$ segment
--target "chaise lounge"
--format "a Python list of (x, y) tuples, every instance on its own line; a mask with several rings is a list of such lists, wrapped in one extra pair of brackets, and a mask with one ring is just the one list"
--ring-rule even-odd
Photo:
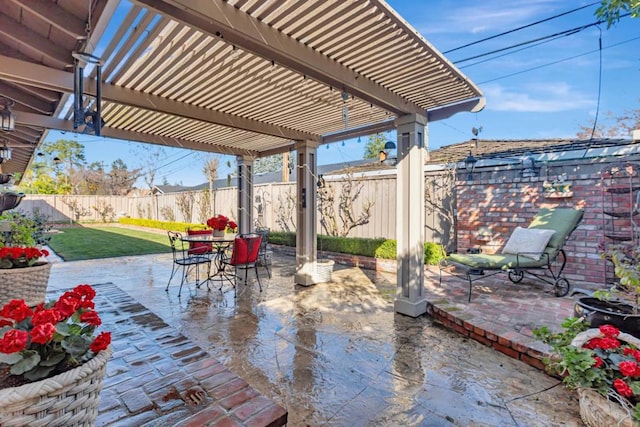
[[(567, 208), (542, 208), (532, 220), (528, 228), (517, 227), (499, 254), (467, 253), (468, 254), (453, 253), (447, 256), (440, 264), (440, 286), (442, 282), (442, 270), (454, 267), (453, 275), (467, 279), (469, 283), (469, 301), (471, 301), (472, 285), (474, 281), (504, 272), (506, 272), (511, 282), (519, 283), (526, 273), (544, 282), (553, 286), (555, 295), (559, 297), (567, 295), (570, 289), (569, 281), (562, 276), (566, 263), (566, 255), (563, 248), (566, 241), (578, 226), (584, 214), (583, 210)], [(458, 270), (462, 270), (462, 274), (457, 274)]]

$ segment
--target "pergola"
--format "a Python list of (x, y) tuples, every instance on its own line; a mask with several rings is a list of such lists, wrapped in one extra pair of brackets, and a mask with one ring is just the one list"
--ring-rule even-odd
[[(427, 311), (423, 291), (424, 189), (423, 166), (427, 148), (426, 123), (443, 119), (459, 112), (481, 110), (485, 104), (481, 91), (382, 0), (0, 0), (0, 99), (12, 100), (16, 121), (15, 131), (0, 133), (14, 153), (11, 160), (0, 165), (3, 173), (24, 172), (48, 129), (95, 133), (89, 116), (73, 112), (99, 113), (104, 121), (100, 136), (234, 155), (238, 161), (238, 220), (241, 232), (249, 232), (253, 223), (252, 165), (256, 158), (295, 151), (297, 156), (297, 271), (294, 282), (303, 285), (316, 284), (316, 148), (321, 144), (397, 129), (398, 161), (397, 197), (398, 289), (395, 310), (414, 317)], [(80, 79), (77, 69), (85, 69)]]

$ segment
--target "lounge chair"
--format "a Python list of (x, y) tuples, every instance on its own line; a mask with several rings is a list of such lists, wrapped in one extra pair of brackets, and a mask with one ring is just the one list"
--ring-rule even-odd
[(566, 241), (579, 224), (584, 214), (583, 210), (564, 208), (543, 208), (532, 220), (528, 228), (524, 229), (520, 228), (516, 229), (500, 254), (467, 253), (468, 254), (453, 253), (446, 257), (440, 264), (440, 285), (442, 281), (442, 270), (451, 266), (464, 271), (463, 275), (457, 274), (454, 270), (454, 275), (467, 279), (469, 283), (469, 302), (471, 299), (472, 283), (477, 280), (501, 273), (506, 272), (511, 282), (518, 283), (523, 279), (525, 272), (544, 282), (553, 286), (555, 295), (559, 297), (567, 295), (570, 289), (569, 281), (561, 275), (566, 265), (566, 255), (563, 248)]

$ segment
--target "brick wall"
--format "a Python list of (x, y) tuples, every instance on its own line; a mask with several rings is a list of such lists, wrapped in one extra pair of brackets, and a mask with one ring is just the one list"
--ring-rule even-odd
[[(489, 170), (474, 173), (474, 181), (456, 181), (457, 201), (457, 232), (458, 252), (464, 252), (470, 248), (480, 248), (486, 253), (499, 252), (516, 226), (526, 227), (540, 208), (567, 207), (585, 209), (585, 215), (580, 225), (571, 236), (564, 247), (567, 257), (565, 276), (574, 287), (594, 286), (601, 287), (605, 281), (605, 262), (600, 259), (598, 244), (604, 240), (603, 231), (602, 199), (600, 171), (606, 167), (606, 162), (593, 163), (593, 159), (577, 161), (554, 164), (553, 168), (542, 167), (537, 178), (521, 178), (518, 170), (511, 167), (494, 167)], [(572, 182), (572, 193), (571, 197), (553, 198), (546, 197), (543, 192), (543, 182), (554, 180), (558, 176), (563, 176), (566, 182)], [(489, 238), (479, 237), (479, 229), (488, 231)]]

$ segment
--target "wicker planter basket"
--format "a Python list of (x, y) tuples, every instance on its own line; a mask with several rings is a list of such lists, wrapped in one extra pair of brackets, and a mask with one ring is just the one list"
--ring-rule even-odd
[(332, 278), (332, 274), (334, 267), (335, 261), (330, 259), (322, 259), (317, 261), (315, 267), (314, 281), (317, 283), (325, 283), (330, 282)]
[(4, 427), (16, 427), (20, 426), (39, 427), (93, 426), (98, 415), (99, 396), (102, 389), (103, 379), (106, 372), (106, 364), (112, 353), (112, 347), (110, 346), (105, 350), (101, 351), (91, 360), (76, 368), (50, 378), (17, 387), (0, 389), (0, 425)]
[(43, 263), (45, 264), (30, 267), (22, 268), (0, 269), (0, 308), (13, 299), (23, 299), (28, 306), (35, 306), (45, 301), (45, 297), (51, 268), (51, 263)]
[[(640, 424), (634, 421), (631, 417), (631, 412), (632, 408), (627, 403), (626, 408), (623, 404), (611, 400), (594, 390), (578, 388), (580, 413), (583, 422), (589, 427), (615, 426), (624, 427), (640, 427)], [(578, 334), (571, 343), (571, 346), (580, 347), (593, 338), (603, 336), (598, 329), (590, 329)], [(617, 338), (621, 341), (626, 342), (640, 348), (640, 339), (626, 333), (621, 332)]]

